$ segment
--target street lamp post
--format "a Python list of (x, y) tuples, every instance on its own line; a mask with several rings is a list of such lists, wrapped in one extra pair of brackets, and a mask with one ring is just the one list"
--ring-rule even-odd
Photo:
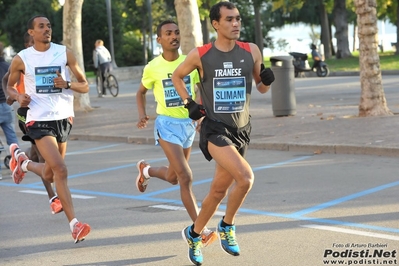
[[(153, 25), (152, 17), (152, 13), (151, 0), (147, 0), (146, 4), (147, 4), (148, 19), (149, 27), (149, 47), (152, 54), (153, 52), (153, 36), (152, 23)], [(152, 57), (151, 55), (150, 59)]]
[(117, 67), (115, 59), (114, 49), (113, 34), (112, 20), (111, 7), (111, 0), (105, 0), (106, 4), (107, 11), (108, 25), (110, 42), (110, 46), (112, 59), (112, 66), (116, 68), (118, 68)]

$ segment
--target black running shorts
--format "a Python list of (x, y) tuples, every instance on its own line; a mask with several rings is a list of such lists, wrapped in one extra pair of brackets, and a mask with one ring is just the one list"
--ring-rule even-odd
[(35, 141), (27, 135), (25, 122), (26, 122), (27, 111), (29, 110), (29, 107), (21, 107), (17, 109), (18, 124), (20, 129), (24, 135), (22, 136), (22, 140), (25, 141), (29, 141), (33, 144), (35, 144)]
[(26, 124), (27, 134), (29, 137), (35, 140), (40, 139), (45, 136), (51, 136), (55, 137), (58, 143), (62, 143), (67, 141), (69, 135), (72, 128), (72, 117), (66, 119), (51, 121), (31, 121)]
[(233, 128), (224, 124), (225, 123), (217, 122), (205, 117), (202, 122), (201, 126), (200, 137), (200, 143), (199, 145), (202, 152), (207, 160), (211, 162), (212, 157), (208, 150), (208, 142), (220, 147), (231, 145), (235, 146), (238, 151), (244, 158), (250, 141), (251, 126), (250, 122), (245, 126), (241, 128)]

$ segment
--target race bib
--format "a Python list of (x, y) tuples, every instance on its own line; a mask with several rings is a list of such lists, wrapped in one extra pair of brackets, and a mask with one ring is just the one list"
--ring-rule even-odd
[(35, 75), (36, 93), (41, 94), (47, 94), (60, 93), (62, 92), (62, 88), (55, 88), (53, 79), (57, 76), (56, 71), (58, 70), (59, 73), (61, 73), (61, 66), (49, 66), (45, 67), (36, 67), (35, 70)]
[(246, 82), (245, 77), (229, 77), (227, 78), (214, 78), (213, 83), (214, 110), (215, 113), (230, 113), (243, 112), (246, 100)]
[[(177, 92), (175, 88), (171, 79), (167, 78), (162, 80), (163, 87), (164, 91), (165, 105), (167, 107), (179, 107), (184, 105), (183, 101)], [(186, 88), (186, 89), (190, 97), (192, 97), (191, 88), (191, 79), (189, 75), (183, 78)]]

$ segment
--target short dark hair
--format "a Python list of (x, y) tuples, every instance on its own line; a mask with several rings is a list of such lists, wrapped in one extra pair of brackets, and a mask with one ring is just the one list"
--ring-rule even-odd
[(30, 29), (34, 29), (34, 27), (33, 23), (34, 19), (39, 17), (43, 17), (47, 18), (46, 16), (42, 15), (36, 15), (34, 16), (28, 20), (27, 24), (27, 28)]
[(173, 24), (177, 25), (177, 23), (175, 21), (171, 20), (165, 20), (161, 22), (157, 27), (157, 36), (160, 37), (161, 37), (162, 33), (162, 26), (169, 24)]
[(220, 9), (221, 7), (225, 7), (230, 10), (238, 8), (232, 3), (227, 1), (222, 1), (216, 4), (211, 7), (209, 15), (210, 20), (211, 24), (213, 20), (219, 21), (221, 17), (220, 13)]

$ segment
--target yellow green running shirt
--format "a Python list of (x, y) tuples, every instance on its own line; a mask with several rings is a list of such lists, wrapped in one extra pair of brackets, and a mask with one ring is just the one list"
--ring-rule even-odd
[[(163, 115), (176, 118), (188, 118), (188, 110), (184, 108), (183, 101), (175, 89), (171, 80), (172, 73), (186, 57), (185, 55), (180, 55), (179, 58), (171, 62), (164, 59), (162, 55), (159, 55), (146, 65), (143, 72), (142, 83), (145, 88), (149, 89), (153, 89), (154, 96), (157, 103), (156, 113), (159, 115)], [(184, 80), (186, 84), (186, 88), (191, 98), (195, 99), (195, 84), (199, 82), (198, 70), (194, 70), (190, 75), (185, 77)]]

